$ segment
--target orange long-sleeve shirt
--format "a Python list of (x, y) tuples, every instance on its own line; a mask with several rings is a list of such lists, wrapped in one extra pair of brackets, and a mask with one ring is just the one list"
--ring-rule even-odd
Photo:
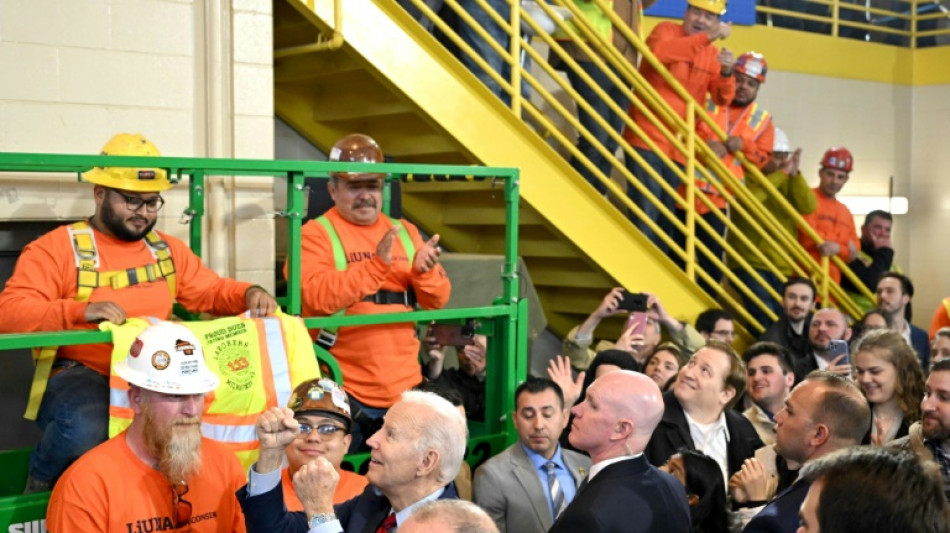
[[(855, 249), (860, 249), (860, 244), (857, 234), (853, 215), (845, 205), (836, 199), (827, 197), (817, 187), (813, 189), (817, 202), (817, 207), (814, 212), (803, 217), (825, 241), (832, 241), (838, 243), (841, 249), (838, 255), (846, 263), (851, 260), (848, 242), (854, 243)], [(799, 241), (802, 245), (815, 259), (820, 261), (820, 256), (816, 242), (799, 230)], [(836, 282), (840, 284), (841, 274), (840, 269), (830, 262), (829, 273)]]
[[(736, 88), (734, 76), (721, 76), (721, 66), (717, 59), (718, 50), (704, 33), (687, 36), (681, 23), (662, 22), (654, 28), (647, 40), (647, 44), (658, 59), (683, 86), (692, 97), (700, 110), (705, 105), (707, 92), (717, 106), (729, 104), (735, 96)], [(639, 70), (647, 82), (651, 84), (680, 117), (685, 117), (686, 104), (647, 61), (643, 61)], [(679, 153), (674, 151), (672, 145), (654, 125), (631, 104), (628, 112), (632, 119), (657, 146), (661, 151), (678, 162), (684, 162), (685, 158)], [(649, 149), (648, 145), (628, 128), (624, 132), (624, 137), (635, 147)]]
[[(400, 292), (413, 288), (421, 308), (438, 310), (448, 302), (451, 286), (444, 269), (439, 265), (425, 273), (415, 271), (399, 239), (393, 242), (391, 263), (387, 265), (375, 255), (377, 244), (392, 225), (388, 217), (380, 216), (374, 224), (366, 226), (355, 225), (343, 219), (334, 207), (325, 214), (333, 225), (342, 243), (347, 261), (347, 269), (341, 272), (336, 269), (330, 240), (325, 229), (316, 221), (307, 222), (301, 230), (301, 263), (302, 307), (305, 316), (328, 316), (343, 308), (350, 315), (399, 312), (412, 310), (401, 304), (379, 305), (362, 299), (381, 290)], [(330, 351), (337, 359), (344, 377), (345, 390), (362, 402), (375, 407), (388, 407), (397, 401), (402, 392), (421, 382), (421, 370), (418, 360), (419, 344), (412, 322), (394, 324), (342, 327), (338, 330), (336, 343)], [(418, 251), (423, 242), (416, 227), (403, 219), (404, 225)]]
[[(92, 449), (77, 460), (59, 479), (51, 496), (47, 514), (47, 529), (52, 532), (111, 532), (174, 531), (178, 515), (173, 504), (173, 487), (159, 471), (146, 464), (131, 451), (125, 432)], [(220, 443), (203, 437), (201, 444), (201, 466), (199, 472), (187, 480), (188, 491), (180, 497), (191, 505), (190, 530), (195, 533), (241, 533), (245, 531), (244, 515), (234, 493), (245, 484), (245, 474), (233, 452)]]
[[(7, 284), (0, 296), (0, 333), (89, 329), (96, 329), (97, 325), (86, 322), (84, 316), (87, 303), (76, 301), (77, 265), (67, 226), (62, 226), (40, 237), (25, 247)], [(167, 244), (176, 272), (176, 300), (189, 310), (208, 312), (218, 315), (238, 314), (246, 308), (244, 294), (251, 284), (221, 277), (206, 267), (184, 242), (163, 233), (158, 233)], [(94, 289), (88, 302), (115, 302), (130, 317), (154, 317), (165, 320), (171, 317), (173, 302), (165, 278), (118, 289), (107, 286)], [(102, 272), (139, 267), (157, 262), (144, 241), (128, 242), (111, 237), (92, 229)], [(61, 346), (56, 357), (75, 360), (103, 374), (108, 376), (112, 347), (108, 344)]]

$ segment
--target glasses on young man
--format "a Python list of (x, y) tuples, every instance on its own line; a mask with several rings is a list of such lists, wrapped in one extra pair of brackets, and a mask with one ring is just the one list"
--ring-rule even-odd
[(131, 211), (137, 211), (144, 205), (148, 213), (153, 213), (158, 212), (163, 206), (165, 202), (161, 196), (157, 196), (146, 199), (136, 196), (127, 195), (114, 189), (113, 191), (124, 199), (127, 207)]
[(173, 511), (176, 525), (175, 528), (181, 528), (189, 524), (192, 516), (192, 504), (182, 498), (189, 490), (188, 485), (184, 482), (172, 484), (172, 497)]
[(298, 437), (305, 438), (309, 436), (314, 429), (320, 437), (328, 437), (340, 432), (345, 432), (344, 428), (331, 423), (320, 424), (315, 426), (304, 422), (299, 422), (299, 429), (300, 433)]

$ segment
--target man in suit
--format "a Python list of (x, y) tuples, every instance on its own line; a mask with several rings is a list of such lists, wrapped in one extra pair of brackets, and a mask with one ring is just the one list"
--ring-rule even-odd
[(593, 464), (586, 482), (582, 483), (575, 498), (555, 522), (549, 533), (621, 533), (661, 532), (684, 533), (690, 532), (690, 513), (684, 488), (672, 475), (660, 471), (648, 462), (643, 452), (663, 412), (663, 400), (658, 386), (644, 374), (620, 370), (603, 375), (588, 388), (585, 400), (571, 409), (574, 417), (569, 438), (572, 445), (589, 453)]
[(416, 506), (430, 500), (458, 498), (453, 482), (464, 456), (467, 432), (466, 423), (460, 412), (446, 400), (433, 393), (407, 390), (385, 416), (383, 427), (367, 441), (371, 451), (367, 477), (370, 483), (362, 494), (337, 506), (331, 505), (339, 475), (325, 458), (320, 457), (301, 467), (293, 477), (294, 488), (304, 508), (304, 512), (286, 512), (280, 485), (280, 468), (285, 447), (300, 434), (299, 425), (288, 408), (273, 408), (260, 417), (257, 427), (261, 457), (250, 470), (248, 484), (236, 493), (246, 516), (247, 532), (290, 533), (314, 532), (327, 533), (370, 533), (389, 532), (406, 520)]
[(520, 440), (479, 467), (474, 478), (474, 501), (488, 512), (501, 532), (527, 533), (548, 531), (557, 516), (574, 498), (577, 486), (585, 476), (590, 466), (590, 459), (584, 455), (560, 448), (558, 438), (569, 420), (562, 393), (557, 383), (545, 378), (528, 377), (515, 391), (515, 411), (512, 418)]
[(876, 291), (878, 306), (890, 316), (894, 329), (903, 336), (906, 342), (914, 348), (923, 369), (929, 368), (930, 354), (929, 340), (927, 332), (911, 323), (912, 315), (911, 299), (914, 293), (914, 286), (910, 279), (905, 275), (895, 272), (885, 272), (877, 282)]
[[(776, 425), (776, 451), (790, 463), (804, 464), (837, 450), (860, 444), (870, 427), (871, 419), (870, 409), (859, 388), (849, 379), (828, 371), (815, 371), (795, 387), (785, 402), (785, 408), (775, 415)], [(799, 525), (799, 510), (808, 490), (810, 482), (800, 479), (778, 495), (750, 520), (742, 533), (794, 533)], [(743, 465), (743, 471), (754, 469), (753, 465)]]
[(804, 358), (794, 361), (794, 370), (796, 383), (802, 381), (812, 370), (829, 370), (846, 377), (851, 376), (851, 367), (845, 355), (832, 355), (830, 350), (833, 340), (842, 340), (847, 341), (851, 340), (852, 330), (848, 324), (847, 318), (842, 311), (831, 307), (818, 310), (814, 314), (808, 330), (809, 351)]
[(680, 448), (698, 450), (717, 460), (725, 481), (739, 469), (744, 461), (754, 455), (755, 450), (764, 445), (753, 426), (744, 416), (730, 408), (746, 388), (746, 366), (730, 344), (710, 339), (705, 347), (697, 351), (679, 373), (671, 389), (664, 394), (665, 409), (661, 420), (646, 448), (646, 454), (653, 466), (661, 466)]
[(815, 300), (816, 288), (812, 280), (802, 277), (790, 277), (783, 287), (782, 316), (763, 333), (759, 340), (764, 341), (774, 342), (783, 346), (789, 350), (796, 361), (805, 357), (808, 352), (808, 335)]

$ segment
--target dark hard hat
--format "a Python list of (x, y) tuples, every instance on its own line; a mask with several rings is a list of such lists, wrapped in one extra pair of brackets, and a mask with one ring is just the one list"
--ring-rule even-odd
[[(345, 136), (336, 142), (329, 153), (328, 161), (343, 162), (380, 163), (384, 162), (384, 154), (374, 139), (364, 134), (354, 133)], [(335, 172), (330, 175), (335, 178), (351, 180), (362, 179), (382, 179), (384, 174), (374, 173), (363, 173)]]
[(331, 380), (326, 378), (307, 380), (296, 387), (288, 403), (288, 407), (296, 414), (311, 413), (326, 415), (340, 420), (345, 423), (348, 431), (352, 420), (348, 397), (341, 387)]

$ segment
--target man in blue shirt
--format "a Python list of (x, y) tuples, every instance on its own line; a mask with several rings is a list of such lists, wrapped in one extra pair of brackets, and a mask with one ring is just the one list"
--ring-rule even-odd
[(515, 409), (513, 419), (520, 441), (477, 468), (474, 479), (474, 498), (476, 503), (487, 511), (502, 533), (506, 531), (521, 533), (547, 532), (560, 512), (574, 497), (578, 485), (585, 476), (590, 465), (590, 459), (578, 453), (560, 448), (558, 440), (568, 420), (561, 389), (557, 384), (549, 379), (530, 377), (515, 391)]

